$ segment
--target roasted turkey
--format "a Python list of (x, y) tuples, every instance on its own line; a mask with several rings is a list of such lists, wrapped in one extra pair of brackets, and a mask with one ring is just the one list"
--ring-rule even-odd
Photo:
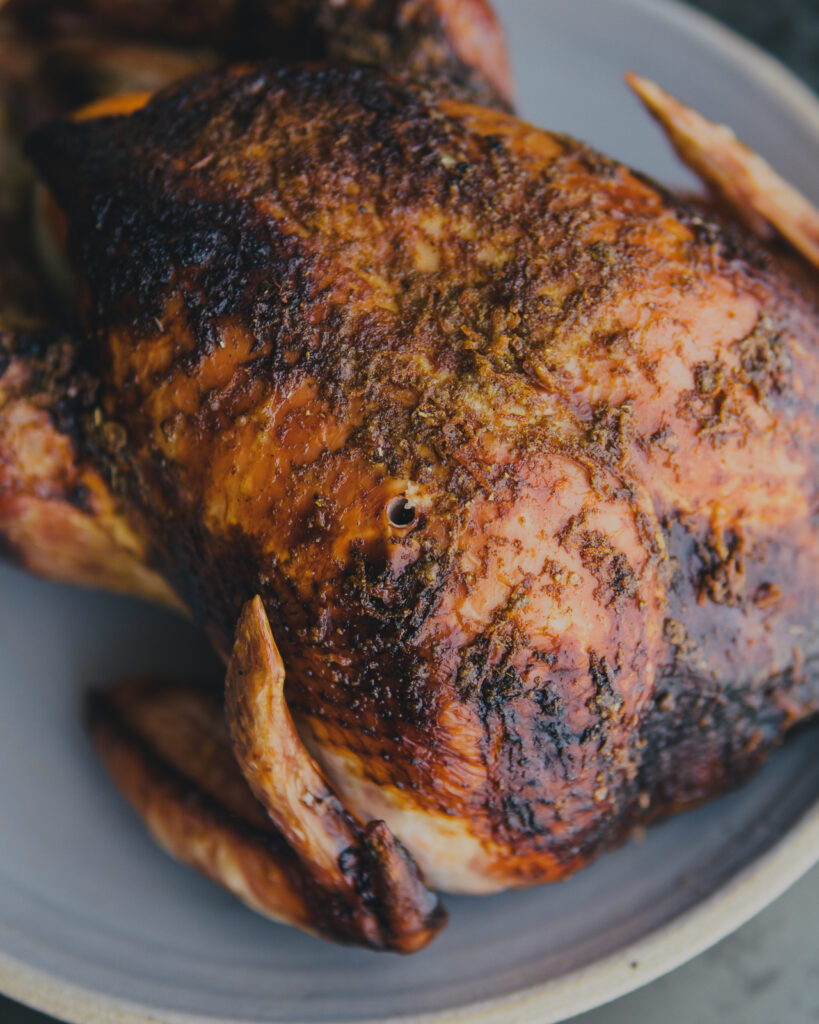
[[(480, 893), (564, 878), (649, 820), (695, 805), (746, 778), (793, 726), (819, 711), (819, 529), (819, 311), (809, 270), (791, 271), (760, 238), (701, 202), (687, 202), (579, 142), (529, 126), (508, 112), (508, 80), (420, 74), (412, 63), (289, 66), (264, 60), (204, 71), (162, 90), (37, 128), (26, 147), (39, 176), (40, 250), (65, 294), (64, 251), (76, 281), (76, 318), (15, 317), (0, 347), (0, 537), (13, 557), (42, 574), (127, 590), (187, 610), (227, 660), (226, 697), (172, 681), (136, 679), (92, 698), (88, 720), (105, 764), (161, 843), (269, 915), (334, 939), (408, 952), (429, 942), (445, 919), (434, 890)], [(685, 151), (698, 150), (721, 197), (810, 253), (815, 212), (725, 134), (709, 146), (694, 115), (637, 79), (633, 81)]]

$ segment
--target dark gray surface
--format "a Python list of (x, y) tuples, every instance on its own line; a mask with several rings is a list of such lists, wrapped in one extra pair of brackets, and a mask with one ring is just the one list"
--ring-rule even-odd
[(779, 58), (811, 85), (815, 90), (819, 90), (819, 0), (689, 0), (691, 4), (727, 24)]
[[(707, 1024), (718, 1020), (722, 1024), (817, 1024), (819, 1016), (819, 867), (768, 910), (716, 948), (663, 979), (604, 1008), (576, 1019), (575, 1024), (626, 1024), (635, 1021), (670, 1024)], [(724, 21), (780, 58), (815, 89), (819, 89), (819, 0), (692, 0), (693, 5)], [(0, 998), (0, 1024), (48, 1024), (52, 1019)]]
[(819, 868), (814, 869), (784, 896), (745, 927), (697, 959), (648, 986), (595, 1011), (576, 1018), (569, 1024), (752, 1024), (815, 1024), (819, 1019)]

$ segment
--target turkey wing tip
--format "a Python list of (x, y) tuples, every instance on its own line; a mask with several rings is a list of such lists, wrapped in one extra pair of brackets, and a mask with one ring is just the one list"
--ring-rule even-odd
[(743, 220), (761, 237), (770, 238), (772, 228), (780, 234), (815, 267), (819, 269), (819, 210), (801, 193), (783, 178), (760, 156), (738, 139), (730, 128), (711, 121), (667, 92), (651, 80), (629, 71), (625, 76), (626, 82), (661, 126), (683, 162)]

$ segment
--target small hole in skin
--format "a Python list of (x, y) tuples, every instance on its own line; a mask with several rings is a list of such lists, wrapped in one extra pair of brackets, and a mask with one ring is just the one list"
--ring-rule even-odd
[(386, 512), (388, 521), (391, 526), (398, 528), (406, 528), (410, 526), (415, 522), (416, 516), (416, 511), (414, 507), (408, 503), (405, 497), (401, 496), (391, 500), (387, 506)]

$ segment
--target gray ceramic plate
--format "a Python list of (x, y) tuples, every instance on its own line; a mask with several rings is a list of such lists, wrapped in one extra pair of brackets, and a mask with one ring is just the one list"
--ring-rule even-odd
[[(84, 1022), (203, 1021), (279, 1022), (446, 1021), (547, 1024), (613, 998), (690, 958), (761, 909), (819, 858), (819, 763), (816, 732), (805, 732), (781, 751), (756, 781), (724, 800), (661, 826), (562, 885), (482, 899), (450, 899), (451, 925), (434, 947), (409, 959), (337, 948), (255, 917), (218, 889), (168, 859), (153, 845), (102, 775), (80, 728), (78, 708), (84, 688), (134, 670), (162, 669), (185, 674), (220, 671), (195, 630), (157, 611), (130, 602), (46, 585), (0, 568), (0, 989), (68, 1020)], [(652, 0), (497, 0), (508, 29), (525, 115), (551, 128), (569, 131), (673, 185), (693, 184), (620, 81), (627, 67), (645, 73), (736, 130), (818, 201), (819, 115), (814, 98), (765, 57), (685, 8)]]

